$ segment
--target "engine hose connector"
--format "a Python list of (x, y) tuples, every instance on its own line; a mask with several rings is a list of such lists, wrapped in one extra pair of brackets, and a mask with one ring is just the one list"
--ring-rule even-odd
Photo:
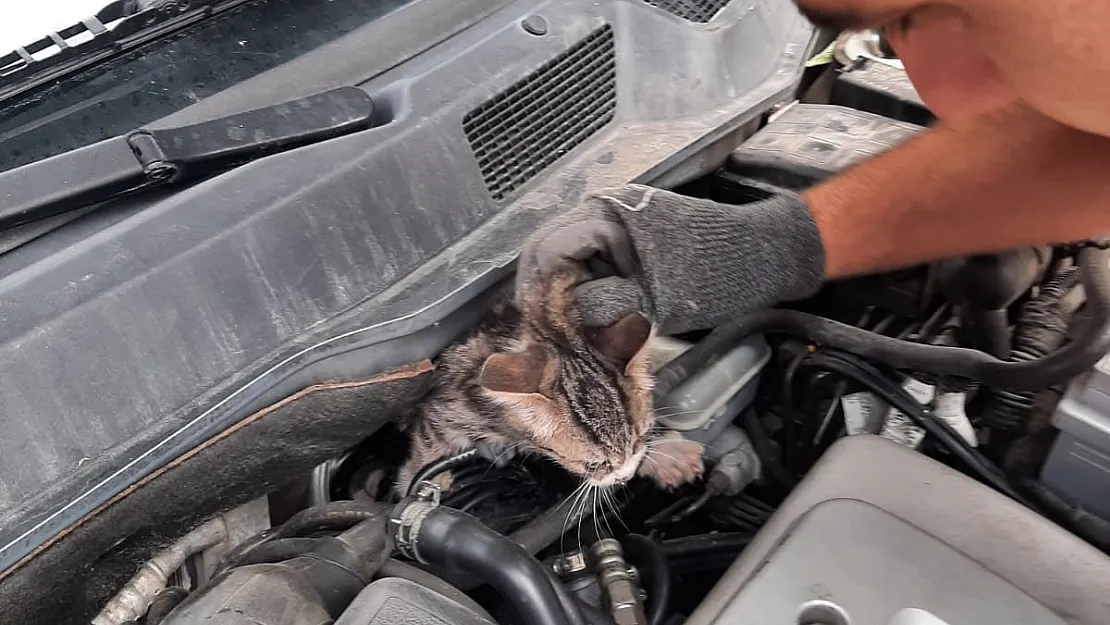
[(639, 585), (638, 575), (625, 559), (620, 541), (609, 538), (600, 540), (590, 548), (596, 570), (608, 604), (609, 613), (616, 625), (647, 625), (648, 620), (644, 609), (642, 591)]
[(585, 621), (575, 600), (555, 576), (521, 546), (486, 526), (470, 514), (440, 505), (438, 499), (439, 490), (430, 483), (418, 485), (415, 496), (405, 498), (395, 506), (390, 516), (389, 531), (394, 545), (406, 555), (422, 563), (471, 576), (496, 590), (516, 614), (517, 620), (534, 625), (585, 625)]
[(422, 563), (427, 563), (420, 555), (418, 545), (421, 527), (425, 518), (440, 505), (440, 488), (429, 480), (413, 484), (413, 495), (394, 507), (390, 517), (389, 524), (395, 548), (405, 556)]

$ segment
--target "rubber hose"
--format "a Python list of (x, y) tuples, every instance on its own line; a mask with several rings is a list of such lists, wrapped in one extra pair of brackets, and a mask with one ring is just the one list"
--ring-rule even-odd
[(238, 558), (228, 564), (227, 568), (245, 566), (254, 564), (275, 563), (282, 562), (308, 553), (319, 544), (319, 539), (313, 538), (282, 538), (267, 541), (244, 553)]
[(541, 566), (551, 586), (554, 591), (570, 625), (596, 625), (596, 620), (588, 619), (582, 603), (562, 582), (552, 569)]
[(790, 492), (797, 485), (797, 481), (779, 460), (775, 458), (771, 438), (760, 418), (754, 411), (749, 409), (742, 416), (742, 426), (747, 433), (755, 451), (768, 475), (786, 492)]
[(692, 574), (699, 575), (707, 571), (723, 570), (728, 568), (750, 543), (754, 534), (746, 532), (728, 532), (684, 537), (666, 540), (661, 543), (660, 549), (668, 560), (673, 576), (680, 577)]
[(753, 535), (760, 530), (773, 514), (775, 508), (748, 495), (742, 494), (725, 500), (714, 506), (709, 511), (709, 517), (712, 522), (727, 528), (733, 533), (745, 533)]
[(420, 483), (427, 481), (445, 472), (460, 466), (468, 464), (479, 457), (479, 453), (477, 449), (472, 449), (452, 456), (434, 461), (425, 466), (420, 469), (409, 484), (407, 491), (407, 496), (413, 496)]
[(620, 541), (627, 557), (639, 571), (641, 580), (646, 577), (650, 585), (648, 592), (648, 625), (663, 625), (670, 602), (672, 592), (670, 568), (666, 558), (658, 545), (642, 535), (631, 534), (621, 537)]
[(264, 530), (246, 539), (235, 546), (220, 560), (213, 573), (212, 578), (217, 577), (231, 568), (247, 554), (254, 549), (271, 539), (278, 528), (271, 527)]
[[(520, 546), (531, 555), (535, 555), (553, 543), (562, 535), (564, 528), (573, 527), (585, 519), (590, 511), (587, 506), (574, 507), (574, 503), (570, 498), (563, 501), (544, 512), (530, 522), (509, 535), (510, 540)], [(572, 518), (567, 517), (573, 512)]]
[(1078, 536), (1103, 552), (1110, 554), (1110, 521), (1097, 516), (1071, 505), (1063, 500), (1041, 483), (1033, 480), (1024, 483), (1025, 490), (1047, 510), (1050, 517), (1055, 517), (1056, 521)]
[(319, 531), (345, 531), (365, 520), (380, 515), (381, 511), (370, 508), (367, 503), (352, 501), (336, 501), (323, 505), (305, 509), (293, 515), (272, 534), (269, 541), (284, 538), (301, 537)]
[(436, 592), (458, 603), (493, 623), (497, 622), (481, 605), (457, 588), (441, 578), (420, 568), (402, 561), (391, 558), (384, 563), (376, 575), (379, 578), (393, 577), (406, 579)]
[(531, 625), (579, 625), (585, 622), (581, 614), (570, 615), (541, 563), (518, 544), (488, 528), (471, 515), (445, 507), (436, 507), (429, 510), (414, 530), (413, 543), (421, 560), (444, 568), (473, 574), (492, 586), (512, 608), (520, 620)]
[(662, 367), (656, 375), (655, 394), (656, 399), (664, 397), (694, 373), (722, 357), (748, 336), (759, 333), (783, 333), (801, 337), (826, 347), (833, 347), (895, 368), (966, 378), (996, 389), (1013, 390), (1034, 390), (1062, 383), (1090, 369), (1110, 350), (1110, 257), (1106, 251), (1087, 246), (1078, 253), (1078, 263), (1090, 313), (1088, 325), (1075, 341), (1045, 357), (1026, 362), (1008, 362), (976, 350), (908, 342), (885, 336), (825, 318), (792, 310), (774, 309), (758, 312), (717, 328), (697, 344)]
[(170, 586), (158, 592), (155, 596), (151, 604), (143, 621), (145, 625), (160, 625), (167, 615), (188, 596), (189, 592), (185, 588), (178, 586)]
[[(1070, 268), (1047, 282), (1036, 296), (1021, 306), (1007, 361), (1020, 362), (1037, 360), (1057, 350), (1067, 337), (1070, 314), (1060, 305), (1063, 298), (1078, 284), (1079, 276), (1076, 269)], [(985, 421), (992, 429), (1010, 436), (1024, 433), (1039, 391), (1021, 391), (992, 390), (989, 401), (984, 411)]]
[(965, 313), (969, 325), (974, 331), (974, 335), (979, 337), (979, 345), (974, 345), (987, 353), (1000, 358), (1005, 358), (1009, 351), (1011, 340), (1007, 309), (995, 310), (969, 309)]
[[(248, 563), (277, 562), (294, 556), (280, 557), (303, 547), (307, 547), (312, 539), (301, 540), (305, 535), (320, 531), (347, 531), (363, 521), (382, 515), (382, 510), (374, 508), (372, 503), (349, 501), (335, 501), (324, 505), (302, 510), (292, 516), (277, 528), (270, 528), (242, 542), (223, 558), (215, 570), (213, 577), (219, 576), (231, 568)], [(254, 552), (280, 540), (283, 544), (270, 552), (264, 551), (263, 555), (255, 557)], [(285, 542), (298, 538), (298, 542)], [(256, 557), (264, 558), (256, 561)]]
[(749, 544), (752, 539), (753, 534), (745, 532), (733, 532), (698, 535), (664, 540), (659, 547), (664, 557), (671, 558), (686, 556), (697, 556), (724, 551), (729, 552), (739, 552)]

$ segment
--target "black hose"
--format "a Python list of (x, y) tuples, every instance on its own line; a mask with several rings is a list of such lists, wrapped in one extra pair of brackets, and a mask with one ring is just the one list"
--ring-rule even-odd
[(228, 568), (257, 564), (282, 562), (311, 552), (319, 543), (319, 539), (315, 538), (284, 538), (267, 541), (244, 553), (234, 561), (229, 562)]
[(1010, 349), (1011, 340), (1008, 315), (1008, 309), (992, 310), (984, 310), (969, 308), (965, 312), (969, 328), (977, 340), (978, 345), (972, 345), (993, 356), (1005, 359)]
[(1048, 516), (1067, 528), (1073, 533), (1093, 546), (1106, 553), (1110, 554), (1110, 521), (1085, 511), (1066, 502), (1039, 482), (1030, 480), (1023, 484), (1025, 490), (1047, 510)]
[(273, 540), (284, 538), (303, 537), (316, 532), (325, 531), (345, 531), (368, 519), (381, 515), (381, 511), (373, 509), (369, 503), (352, 501), (336, 501), (302, 510), (290, 517), (268, 539)]
[[(265, 530), (245, 540), (230, 551), (216, 567), (213, 577), (217, 577), (232, 568), (246, 564), (282, 561), (300, 555), (316, 545), (316, 541), (305, 536), (321, 531), (338, 532), (349, 530), (364, 521), (381, 515), (382, 511), (374, 507), (378, 504), (352, 501), (337, 501), (299, 511), (278, 527)], [(276, 543), (281, 543), (276, 547), (269, 546)], [(257, 550), (263, 551), (256, 555)]]
[[(1064, 342), (1068, 333), (1071, 314), (1061, 306), (1061, 302), (1079, 283), (1078, 269), (1068, 268), (1045, 283), (1037, 295), (1023, 304), (1020, 309), (1007, 360), (1011, 362), (1035, 361), (1057, 350)], [(1036, 390), (1020, 391), (996, 390), (992, 389), (983, 410), (985, 423), (992, 428), (992, 447), (1001, 448), (1015, 437), (1024, 433), (1038, 393)]]
[(535, 555), (556, 541), (562, 534), (565, 528), (578, 526), (592, 512), (589, 506), (574, 506), (575, 502), (568, 498), (544, 512), (527, 524), (521, 527), (509, 535), (509, 539), (520, 546), (530, 554)]
[(248, 553), (272, 538), (278, 528), (268, 528), (244, 540), (234, 547), (220, 560), (215, 569), (212, 578), (217, 577), (231, 568)]
[(699, 557), (718, 552), (737, 553), (745, 548), (752, 539), (753, 534), (745, 532), (733, 532), (729, 533), (718, 533), (698, 535), (663, 540), (659, 547), (665, 558), (676, 558), (686, 556)]
[(439, 577), (418, 567), (396, 559), (391, 558), (385, 562), (378, 571), (376, 577), (381, 578), (394, 577), (408, 580), (430, 589), (460, 604), (493, 623), (497, 622), (483, 607), (456, 587)]
[(151, 604), (143, 621), (144, 625), (160, 625), (167, 615), (188, 596), (189, 592), (185, 588), (178, 586), (170, 586), (159, 591), (155, 596)]
[(908, 342), (884, 336), (832, 320), (797, 311), (776, 309), (761, 311), (717, 328), (693, 347), (666, 364), (656, 374), (655, 393), (657, 398), (664, 397), (695, 372), (724, 356), (744, 338), (757, 333), (783, 333), (803, 337), (822, 346), (840, 349), (896, 368), (966, 378), (996, 389), (1017, 390), (1039, 389), (1065, 382), (1091, 368), (1110, 350), (1110, 258), (1107, 251), (1087, 246), (1078, 253), (1078, 261), (1090, 315), (1081, 337), (1070, 344), (1042, 358), (1023, 362), (1008, 362), (976, 350)]
[(749, 409), (742, 416), (742, 426), (749, 436), (756, 453), (768, 475), (786, 492), (790, 492), (797, 484), (797, 480), (776, 457), (772, 447), (772, 440), (760, 418), (754, 411)]
[(730, 532), (754, 535), (766, 524), (775, 511), (775, 507), (744, 493), (735, 496), (718, 500), (709, 510), (709, 518), (715, 525), (726, 529)]
[(445, 472), (470, 463), (479, 457), (479, 453), (477, 449), (472, 449), (467, 451), (431, 462), (420, 469), (409, 484), (407, 491), (407, 496), (414, 496), (420, 483), (428, 481)]
[(619, 539), (629, 562), (638, 568), (641, 580), (647, 579), (648, 585), (648, 604), (647, 609), (648, 625), (663, 625), (672, 595), (670, 568), (667, 559), (657, 544), (642, 535), (628, 534)]
[[(491, 530), (471, 515), (438, 505), (423, 512), (418, 522), (407, 516), (410, 502), (400, 503), (393, 517), (409, 524), (406, 531), (412, 531), (412, 549), (421, 561), (450, 570), (463, 572), (476, 576), (493, 587), (512, 608), (520, 620), (531, 625), (584, 625), (586, 621), (572, 601), (568, 606), (557, 591), (568, 592), (560, 585), (553, 585), (544, 566), (522, 547), (508, 538)], [(402, 529), (391, 523), (393, 531)]]
[(596, 619), (587, 619), (584, 603), (565, 586), (553, 570), (546, 567), (542, 567), (552, 587), (570, 625), (596, 625)]
[(665, 540), (660, 545), (660, 549), (668, 561), (673, 576), (680, 577), (691, 574), (700, 575), (708, 571), (727, 569), (750, 543), (754, 534), (747, 532), (729, 532), (690, 536)]

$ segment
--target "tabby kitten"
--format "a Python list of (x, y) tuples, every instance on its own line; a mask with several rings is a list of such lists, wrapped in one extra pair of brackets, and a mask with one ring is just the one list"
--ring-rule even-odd
[[(596, 487), (624, 483), (638, 473), (669, 489), (697, 478), (702, 472), (701, 446), (674, 433), (662, 434), (653, 431), (652, 380), (648, 358), (652, 326), (644, 316), (635, 313), (606, 328), (585, 330), (568, 295), (578, 276), (563, 274), (547, 285), (548, 297), (528, 297), (519, 308), (503, 297), (469, 337), (442, 353), (431, 389), (418, 411), (406, 423), (411, 442), (409, 458), (401, 468), (395, 488), (403, 494), (418, 471), (433, 460), (477, 447), (492, 456), (520, 453), (542, 454)], [(442, 489), (450, 486), (447, 474), (438, 480)]]

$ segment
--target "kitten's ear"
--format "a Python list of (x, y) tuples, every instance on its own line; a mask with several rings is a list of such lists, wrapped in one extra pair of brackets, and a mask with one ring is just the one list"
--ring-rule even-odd
[(519, 394), (539, 393), (547, 361), (547, 356), (543, 349), (537, 346), (532, 346), (524, 351), (499, 353), (493, 354), (486, 359), (479, 376), (479, 382), (485, 389), (495, 392)]
[(643, 348), (650, 337), (652, 327), (650, 321), (642, 314), (637, 312), (626, 316), (610, 326), (592, 330), (590, 338), (595, 348), (606, 357), (622, 365), (627, 365)]

